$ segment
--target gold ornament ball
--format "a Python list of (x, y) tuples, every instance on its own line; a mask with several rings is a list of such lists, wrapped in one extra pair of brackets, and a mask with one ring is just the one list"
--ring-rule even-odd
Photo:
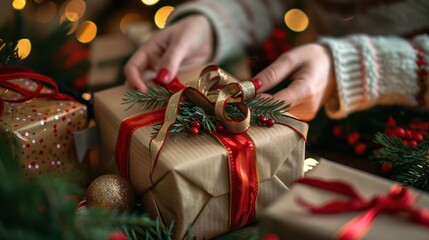
[(121, 212), (126, 210), (129, 211), (134, 208), (136, 203), (135, 198), (135, 194), (133, 189), (130, 183), (124, 178), (118, 175), (110, 174), (106, 174), (108, 175), (103, 175), (97, 178), (91, 183), (87, 189), (86, 194), (86, 199), (88, 206), (94, 206), (116, 210)]

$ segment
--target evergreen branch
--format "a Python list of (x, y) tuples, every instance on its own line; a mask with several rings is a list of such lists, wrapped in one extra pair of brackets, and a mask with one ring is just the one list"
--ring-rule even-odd
[[(192, 122), (196, 121), (200, 122), (203, 129), (209, 132), (216, 129), (216, 121), (219, 120), (215, 117), (206, 113), (201, 107), (196, 106), (189, 102), (181, 102), (180, 105), (179, 112), (176, 118), (176, 122), (172, 125), (169, 131), (171, 133), (188, 132), (191, 127)], [(159, 130), (162, 125), (158, 124), (154, 126), (154, 131), (151, 135), (155, 135)]]
[(141, 109), (154, 109), (162, 107), (166, 105), (168, 100), (172, 93), (163, 87), (159, 87), (149, 86), (148, 88), (148, 92), (144, 93), (137, 90), (131, 90), (127, 92), (122, 100), (123, 100), (122, 104), (131, 104), (126, 110), (132, 108), (135, 104), (139, 104)]
[(391, 173), (392, 174), (391, 178), (396, 181), (406, 186), (410, 186), (429, 191), (429, 157), (428, 153), (429, 145), (429, 141), (426, 140), (418, 145), (415, 149), (403, 143), (399, 138), (388, 135), (384, 133), (378, 133), (375, 137), (375, 142), (382, 145), (384, 148), (379, 149), (375, 155), (370, 158), (376, 164), (380, 165), (386, 162), (392, 163), (394, 167)]
[(280, 121), (280, 117), (285, 116), (285, 114), (288, 110), (290, 106), (290, 104), (285, 104), (285, 102), (280, 100), (275, 100), (275, 99), (271, 97), (265, 98), (258, 95), (257, 97), (247, 102), (246, 105), (250, 108), (251, 112), (251, 119), (252, 123), (259, 123), (258, 118), (260, 115), (265, 116), (265, 117), (274, 119), (276, 121)]

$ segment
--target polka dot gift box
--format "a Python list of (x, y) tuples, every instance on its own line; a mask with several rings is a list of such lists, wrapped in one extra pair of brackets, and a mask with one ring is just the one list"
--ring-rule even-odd
[[(0, 115), (0, 138), (3, 145), (8, 147), (14, 159), (18, 161), (25, 176), (29, 178), (39, 175), (49, 173), (59, 176), (83, 169), (83, 165), (77, 161), (72, 132), (81, 130), (87, 126), (87, 110), (85, 106), (65, 95), (58, 93), (55, 82), (47, 82), (55, 87), (53, 89), (43, 86), (47, 83), (39, 80), (37, 78), (52, 80), (44, 76), (25, 69), (17, 68), (5, 69), (9, 67), (0, 66), (0, 73)], [(27, 78), (14, 79), (16, 76), (30, 76)], [(36, 76), (36, 80), (30, 78)]]

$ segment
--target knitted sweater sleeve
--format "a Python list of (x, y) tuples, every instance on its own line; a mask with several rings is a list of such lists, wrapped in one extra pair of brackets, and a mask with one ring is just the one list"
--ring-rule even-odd
[(198, 13), (203, 14), (210, 20), (216, 39), (216, 44), (212, 61), (220, 62), (230, 57), (243, 54), (246, 47), (260, 42), (269, 35), (273, 27), (274, 23), (278, 21), (284, 14), (284, 1), (278, 0), (200, 0), (202, 1), (191, 2), (183, 4), (177, 7), (169, 17), (167, 25), (186, 15)]
[(344, 38), (322, 38), (319, 42), (331, 49), (334, 65), (338, 95), (328, 100), (325, 106), (326, 113), (332, 118), (342, 118), (353, 112), (367, 109), (375, 105), (401, 105), (409, 107), (416, 107), (429, 108), (429, 95), (427, 89), (429, 82), (428, 78), (429, 48), (429, 35), (419, 35), (409, 41), (398, 37), (371, 37), (364, 35), (351, 35)]

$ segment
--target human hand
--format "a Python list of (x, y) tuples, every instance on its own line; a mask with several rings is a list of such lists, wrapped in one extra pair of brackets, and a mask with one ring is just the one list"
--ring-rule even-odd
[(278, 84), (286, 78), (292, 81), (288, 87), (274, 94), (273, 97), (291, 104), (289, 112), (303, 120), (312, 120), (316, 115), (321, 106), (335, 91), (335, 79), (332, 60), (328, 49), (318, 44), (307, 44), (293, 49), (283, 54), (273, 63), (256, 75), (254, 79), (259, 79), (262, 85), (258, 92), (267, 91)]
[(202, 15), (190, 15), (180, 20), (174, 24), (157, 33), (147, 42), (135, 52), (125, 66), (124, 71), (128, 85), (143, 92), (147, 92), (147, 88), (142, 77), (143, 74), (149, 71), (153, 71), (157, 73), (156, 80), (163, 83), (167, 83), (171, 81), (173, 77), (177, 74), (179, 68), (185, 68), (206, 63), (212, 55), (213, 47), (213, 35), (211, 26), (208, 19)]

